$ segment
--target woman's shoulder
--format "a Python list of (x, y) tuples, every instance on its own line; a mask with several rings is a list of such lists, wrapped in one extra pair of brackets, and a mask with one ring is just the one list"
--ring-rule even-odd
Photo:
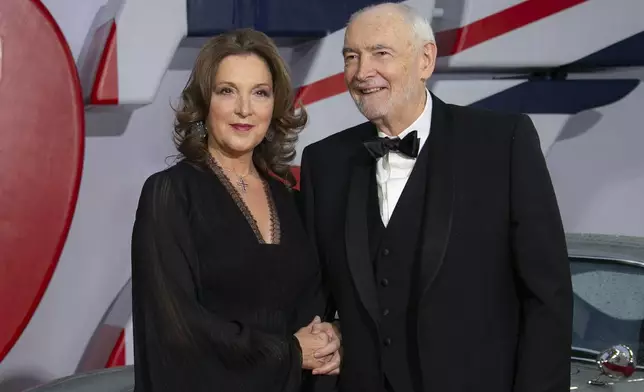
[(193, 177), (202, 175), (207, 172), (203, 168), (196, 164), (185, 160), (181, 160), (176, 162), (164, 169), (151, 174), (147, 179), (151, 181), (170, 181), (180, 183)]
[(195, 181), (199, 177), (203, 175), (204, 170), (198, 166), (185, 160), (181, 160), (162, 170), (153, 173), (148, 176), (144, 182), (143, 186), (142, 193), (154, 194), (160, 192), (164, 193), (171, 192), (175, 194), (185, 194), (189, 187), (189, 184)]

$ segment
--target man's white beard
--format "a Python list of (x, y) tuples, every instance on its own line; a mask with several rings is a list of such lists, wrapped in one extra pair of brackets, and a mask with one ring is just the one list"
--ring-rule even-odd
[[(367, 107), (363, 104), (362, 99), (354, 100), (359, 111), (370, 121), (376, 119), (385, 117), (395, 107), (394, 103), (396, 100), (396, 96), (390, 96), (386, 102), (380, 105), (372, 105), (371, 107)], [(406, 84), (406, 88), (399, 95), (400, 105), (397, 107), (404, 107), (411, 102), (413, 97), (413, 87), (412, 82), (413, 78), (410, 76)]]

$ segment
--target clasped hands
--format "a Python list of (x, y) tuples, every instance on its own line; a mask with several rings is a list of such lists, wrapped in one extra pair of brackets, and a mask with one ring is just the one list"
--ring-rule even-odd
[(299, 342), (302, 350), (302, 367), (305, 369), (310, 369), (314, 375), (339, 375), (341, 359), (341, 335), (339, 329), (336, 325), (326, 322), (322, 322), (318, 315), (308, 325), (300, 329), (295, 335)]

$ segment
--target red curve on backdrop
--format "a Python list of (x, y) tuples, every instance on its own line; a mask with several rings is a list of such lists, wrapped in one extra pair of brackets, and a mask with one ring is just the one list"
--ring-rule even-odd
[(0, 362), (7, 355), (31, 319), (48, 285), (66, 240), (77, 200), (82, 168), (84, 144), (84, 109), (81, 89), (74, 60), (62, 32), (48, 10), (37, 0), (1, 0), (0, 47), (1, 52), (0, 63), (0, 165), (3, 169), (0, 175), (0, 306)]

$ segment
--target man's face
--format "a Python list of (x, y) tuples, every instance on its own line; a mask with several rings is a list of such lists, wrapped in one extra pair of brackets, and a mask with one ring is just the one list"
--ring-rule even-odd
[(363, 115), (371, 121), (381, 119), (385, 119), (418, 97), (424, 99), (424, 83), (422, 79), (430, 77), (426, 70), (426, 62), (422, 47), (414, 46), (412, 31), (405, 23), (404, 17), (396, 11), (383, 9), (367, 11), (351, 22), (346, 31), (343, 52), (345, 64), (345, 81), (352, 97)]

